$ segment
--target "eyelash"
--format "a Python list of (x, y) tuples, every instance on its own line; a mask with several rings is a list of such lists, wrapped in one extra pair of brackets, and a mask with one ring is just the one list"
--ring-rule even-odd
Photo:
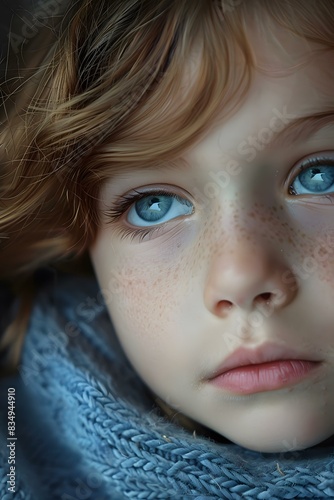
[(134, 229), (118, 227), (115, 229), (120, 233), (121, 239), (130, 238), (131, 241), (138, 239), (139, 241), (143, 241), (144, 240), (146, 236), (150, 236), (150, 239), (153, 235), (153, 234), (162, 229), (161, 226), (163, 225), (161, 224), (158, 226), (154, 226), (149, 229)]
[[(177, 195), (164, 189), (159, 189), (146, 192), (133, 191), (137, 194), (131, 194), (120, 196), (115, 203), (113, 208), (109, 208), (104, 214), (109, 219), (108, 224), (117, 222), (132, 205), (141, 199), (151, 195), (160, 196), (168, 196), (175, 199), (179, 198)], [(149, 229), (145, 228), (137, 228), (137, 229), (121, 227), (117, 227), (117, 229), (120, 233), (122, 239), (128, 237), (132, 240), (137, 239), (142, 242), (146, 236), (152, 236), (163, 229), (164, 223), (160, 223), (155, 226), (150, 226)]]
[(322, 157), (316, 157), (307, 159), (300, 167), (298, 174), (307, 168), (320, 165), (324, 163), (325, 162), (331, 165), (334, 165), (334, 160), (331, 158), (324, 156), (320, 156)]

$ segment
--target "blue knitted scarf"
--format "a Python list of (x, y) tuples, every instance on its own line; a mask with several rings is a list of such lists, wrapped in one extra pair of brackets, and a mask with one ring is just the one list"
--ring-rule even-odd
[[(185, 429), (163, 416), (145, 385), (135, 373), (119, 345), (96, 282), (92, 277), (72, 276), (58, 273), (39, 289), (32, 314), (17, 375), (1, 380), (0, 405), (1, 410), (0, 496), (1, 500), (49, 500), (188, 499), (209, 499), (213, 498), (277, 500), (299, 498), (334, 498), (334, 458), (333, 439), (303, 451), (290, 452), (288, 442), (284, 453), (260, 453), (248, 450), (226, 440), (221, 442)], [(7, 392), (9, 387), (14, 387), (16, 400), (15, 417), (16, 430), (15, 453), (15, 492), (8, 491), (9, 455), (7, 421)]]

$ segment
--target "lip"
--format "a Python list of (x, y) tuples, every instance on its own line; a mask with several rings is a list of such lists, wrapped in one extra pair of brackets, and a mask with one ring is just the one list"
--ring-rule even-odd
[(322, 360), (316, 359), (307, 353), (303, 353), (292, 350), (273, 343), (265, 343), (260, 346), (252, 350), (244, 347), (240, 347), (224, 360), (223, 364), (218, 367), (208, 379), (213, 384), (238, 394), (249, 394), (254, 392), (258, 392), (277, 389), (296, 382), (309, 374), (314, 368), (320, 364)]

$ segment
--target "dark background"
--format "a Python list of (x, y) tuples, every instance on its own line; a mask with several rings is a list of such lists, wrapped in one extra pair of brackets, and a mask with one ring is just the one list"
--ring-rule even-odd
[(34, 0), (0, 0), (0, 60), (2, 65), (7, 56), (8, 46), (8, 34), (11, 30), (11, 25), (13, 24), (13, 29), (15, 32), (14, 24), (18, 24), (21, 16), (32, 11), (32, 6), (37, 2)]
[(15, 90), (25, 77), (32, 74), (42, 58), (45, 51), (49, 49), (54, 41), (55, 32), (54, 28), (62, 19), (67, 0), (0, 0), (0, 125), (5, 118), (5, 107), (14, 94)]

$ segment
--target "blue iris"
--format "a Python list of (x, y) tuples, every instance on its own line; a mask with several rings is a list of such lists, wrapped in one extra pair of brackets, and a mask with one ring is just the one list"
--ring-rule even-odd
[(144, 220), (148, 222), (153, 222), (157, 221), (167, 214), (173, 202), (173, 198), (169, 196), (161, 196), (151, 195), (153, 196), (148, 196), (141, 199), (135, 203), (135, 207), (138, 215)]
[(300, 183), (305, 189), (316, 192), (324, 192), (332, 186), (334, 182), (334, 168), (329, 166), (317, 167), (319, 166), (306, 169), (298, 176)]
[(132, 224), (138, 226), (149, 226), (158, 223), (165, 222), (182, 215), (187, 215), (193, 212), (193, 204), (187, 200), (176, 195), (162, 195), (153, 193), (153, 194), (145, 196), (135, 202), (128, 213), (128, 221)]

